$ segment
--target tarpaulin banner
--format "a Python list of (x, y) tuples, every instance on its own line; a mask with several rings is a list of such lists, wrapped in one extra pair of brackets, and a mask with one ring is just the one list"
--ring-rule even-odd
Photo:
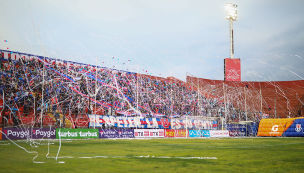
[(216, 130), (217, 128), (217, 121), (204, 120), (198, 119), (186, 119), (188, 120), (182, 119), (171, 119), (171, 129), (186, 129), (187, 126), (187, 129), (209, 129)]
[(45, 138), (50, 139), (55, 139), (56, 137), (56, 129), (54, 128), (15, 128), (3, 128), (2, 130), (4, 134), (2, 134), (2, 139), (41, 139)]
[(60, 139), (58, 138), (65, 139), (78, 139), (95, 138), (99, 138), (98, 132), (99, 134), (99, 129), (58, 129), (60, 128), (56, 129), (56, 139)]
[(164, 129), (134, 129), (134, 134), (135, 138), (153, 138), (164, 137)]
[(188, 136), (189, 138), (188, 130), (179, 130), (169, 129), (165, 129), (165, 137), (184, 137)]
[(244, 124), (227, 124), (227, 129), (229, 132), (229, 136), (234, 137), (245, 137), (247, 132), (247, 126)]
[(152, 128), (156, 128), (161, 129), (170, 128), (170, 123), (168, 119), (158, 118), (151, 118), (133, 117), (113, 116), (103, 115), (105, 116), (99, 115), (89, 115), (89, 127), (101, 127), (104, 123), (106, 127), (108, 126), (120, 128)]
[(282, 136), (283, 133), (293, 124), (294, 120), (298, 119), (300, 118), (284, 118), (282, 119), (262, 119), (259, 124), (259, 127), (257, 136)]
[(99, 138), (134, 138), (134, 130), (132, 129), (99, 129)]
[(0, 140), (2, 140), (2, 128), (0, 128)]
[(210, 132), (210, 137), (229, 137), (229, 131), (227, 130), (212, 130), (208, 131)]

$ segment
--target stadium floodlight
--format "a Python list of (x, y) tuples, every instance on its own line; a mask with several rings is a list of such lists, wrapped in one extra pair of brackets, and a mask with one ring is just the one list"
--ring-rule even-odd
[(230, 22), (230, 58), (233, 58), (234, 50), (233, 33), (233, 21), (237, 21), (237, 5), (230, 3), (226, 3), (226, 20), (227, 18)]

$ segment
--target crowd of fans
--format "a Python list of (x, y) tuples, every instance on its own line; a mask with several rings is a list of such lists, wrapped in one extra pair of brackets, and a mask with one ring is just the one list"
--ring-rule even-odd
[[(188, 84), (181, 81), (172, 80), (164, 78), (161, 80), (145, 75), (105, 68), (97, 68), (93, 66), (85, 65), (67, 64), (49, 61), (39, 58), (26, 59), (21, 57), (16, 60), (8, 54), (8, 59), (4, 59), (2, 54), (0, 60), (0, 73), (1, 77), (0, 86), (0, 91), (4, 99), (4, 108), (2, 112), (3, 118), (8, 119), (13, 118), (14, 125), (20, 122), (20, 116), (34, 115), (35, 119), (33, 123), (38, 125), (40, 120), (39, 115), (48, 116), (49, 112), (54, 115), (62, 114), (64, 118), (77, 118), (93, 113), (105, 115), (130, 116), (159, 117), (169, 118), (187, 116), (202, 116), (219, 117), (224, 116), (225, 106), (223, 102), (216, 98), (206, 98), (204, 95), (200, 94)], [(228, 117), (232, 120), (239, 118), (237, 111), (232, 104), (226, 104), (226, 110), (230, 113)]]

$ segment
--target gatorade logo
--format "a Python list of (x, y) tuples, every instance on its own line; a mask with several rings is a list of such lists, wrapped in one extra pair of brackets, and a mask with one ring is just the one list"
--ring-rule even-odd
[(273, 133), (274, 132), (277, 132), (278, 130), (278, 125), (274, 125), (272, 128)]

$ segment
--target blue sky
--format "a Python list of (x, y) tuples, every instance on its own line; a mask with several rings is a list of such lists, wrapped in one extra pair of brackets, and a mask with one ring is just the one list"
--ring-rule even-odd
[(41, 55), (45, 54), (42, 48), (46, 48), (46, 56), (56, 58), (95, 65), (97, 60), (97, 65), (124, 70), (133, 71), (163, 77), (173, 76), (185, 80), (187, 72), (197, 77), (223, 80), (223, 59), (229, 56), (229, 24), (225, 17), (225, 7), (227, 1), (238, 5), (238, 21), (234, 22), (235, 58), (241, 58), (242, 80), (257, 81), (299, 80), (304, 78), (304, 9), (303, 11), (304, 1), (261, 0), (231, 1), (216, 0), (212, 1), (194, 0), (181, 1), (173, 0), (134, 1), (124, 0), (103, 1), (85, 0), (46, 0), (42, 1), (34, 0), (23, 1), (19, 0), (0, 1), (0, 18), (2, 22), (0, 29), (0, 48), (27, 53)]

